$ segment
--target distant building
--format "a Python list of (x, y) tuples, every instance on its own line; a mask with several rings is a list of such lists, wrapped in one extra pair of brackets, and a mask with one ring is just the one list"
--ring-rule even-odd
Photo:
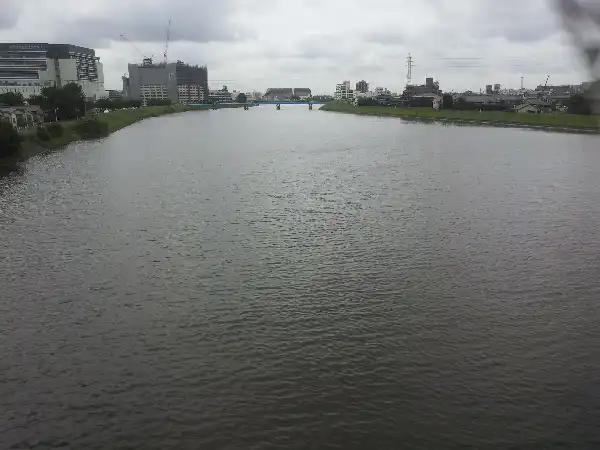
[(349, 80), (344, 82), (336, 85), (336, 88), (334, 98), (339, 101), (344, 101), (352, 103), (356, 103), (356, 95), (354, 91), (350, 88), (350, 84)]
[(133, 64), (128, 65), (129, 76), (127, 81), (128, 85), (129, 98), (146, 102), (151, 99), (178, 101), (178, 94), (176, 76), (176, 63), (164, 64), (149, 64), (145, 61), (143, 65)]
[(129, 77), (124, 79), (123, 91), (127, 94), (127, 98), (146, 102), (151, 99), (170, 100), (174, 103), (193, 103), (204, 102), (206, 93), (208, 89), (207, 68), (202, 66), (191, 66), (179, 61), (175, 63), (162, 64), (153, 64), (151, 60), (145, 59), (142, 65), (134, 64), (128, 64)]
[(434, 93), (427, 93), (421, 94), (414, 95), (407, 100), (408, 105), (418, 107), (431, 107), (437, 110), (441, 108), (442, 102), (442, 96)]
[(177, 61), (175, 74), (178, 93), (178, 102), (183, 104), (192, 103), (204, 103), (208, 90), (208, 75), (206, 66), (190, 65), (186, 64), (181, 61)]
[(178, 84), (177, 86), (178, 102), (182, 104), (187, 104), (204, 103), (205, 99), (205, 91), (203, 87), (197, 84)]
[(228, 103), (232, 102), (232, 96), (230, 91), (229, 93), (227, 86), (223, 86), (221, 90), (210, 90), (208, 95), (208, 99), (209, 103)]
[(357, 93), (367, 93), (369, 90), (369, 83), (364, 80), (362, 80), (356, 83), (356, 89), (355, 89)]
[(357, 98), (372, 99), (376, 97), (376, 96), (375, 92), (371, 91), (367, 91), (369, 92), (356, 92), (356, 96)]
[(491, 105), (504, 103), (508, 107), (517, 105), (523, 103), (524, 99), (523, 95), (516, 94), (512, 95), (483, 94), (465, 93), (453, 95), (454, 101), (462, 101), (466, 103), (470, 103), (476, 105)]
[(284, 100), (290, 100), (294, 94), (293, 89), (291, 88), (268, 88), (264, 95), (264, 98), (269, 101)]
[(387, 88), (383, 87), (376, 87), (375, 90), (375, 96), (379, 97), (384, 95), (391, 96), (391, 93)]
[(494, 84), (493, 91), (495, 94), (499, 94), (501, 89), (501, 85), (499, 84)]
[(106, 98), (107, 94), (104, 88), (104, 82), (103, 67), (93, 49), (67, 44), (27, 43), (0, 43), (0, 94), (8, 92), (21, 93), (26, 99), (34, 95), (40, 95), (43, 88), (52, 86), (61, 87), (69, 83), (75, 83), (81, 86), (84, 95), (89, 99)]
[(307, 88), (294, 88), (293, 93), (294, 91), (294, 96), (304, 100), (305, 99), (311, 98), (312, 94), (311, 93), (311, 89)]
[(493, 91), (493, 87), (490, 83), (488, 86), (487, 84), (485, 90), (486, 94), (490, 95), (494, 93)]
[(402, 96), (405, 98), (409, 98), (416, 95), (432, 94), (441, 95), (442, 93), (439, 86), (439, 82), (435, 81), (432, 77), (427, 77), (424, 85), (410, 85), (406, 86)]
[(107, 90), (109, 100), (121, 100), (123, 96), (123, 91), (115, 90)]

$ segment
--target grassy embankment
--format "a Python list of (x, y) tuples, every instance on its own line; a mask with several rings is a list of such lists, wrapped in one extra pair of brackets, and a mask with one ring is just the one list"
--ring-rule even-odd
[[(16, 161), (28, 158), (47, 151), (61, 148), (73, 142), (82, 140), (80, 136), (75, 132), (75, 127), (78, 121), (62, 121), (63, 131), (62, 136), (45, 141), (40, 140), (37, 136), (35, 128), (22, 133), (23, 141), (20, 149), (17, 155), (7, 158), (0, 158), (0, 164), (5, 163), (10, 164)], [(112, 111), (108, 113), (102, 113), (97, 116), (99, 120), (108, 124), (109, 134), (135, 123), (148, 118), (194, 110), (208, 110), (213, 108), (209, 105), (193, 107), (181, 105), (168, 106), (146, 107), (134, 109)], [(235, 107), (238, 105), (218, 105), (218, 107)]]
[(435, 110), (431, 108), (416, 107), (412, 108), (400, 108), (380, 106), (360, 106), (356, 107), (346, 103), (338, 102), (331, 102), (324, 105), (319, 109), (327, 111), (364, 115), (388, 116), (401, 118), (407, 120), (430, 121), (437, 121), (461, 124), (469, 124), (499, 126), (511, 126), (554, 129), (565, 129), (595, 132), (599, 132), (600, 117), (591, 115), (577, 115), (560, 113), (534, 114), (507, 112), (484, 111)]

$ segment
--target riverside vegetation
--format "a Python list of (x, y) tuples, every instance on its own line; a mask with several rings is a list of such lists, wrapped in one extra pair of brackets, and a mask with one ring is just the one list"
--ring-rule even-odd
[[(100, 100), (93, 104), (86, 104), (80, 86), (71, 83), (62, 88), (45, 88), (40, 96), (28, 99), (30, 104), (37, 104), (50, 113), (52, 122), (40, 125), (37, 129), (31, 128), (17, 132), (7, 120), (0, 123), (0, 163), (10, 164), (46, 151), (60, 148), (74, 141), (101, 138), (129, 125), (147, 118), (188, 111), (212, 109), (209, 105), (192, 106), (180, 105), (172, 105), (168, 102), (156, 102), (155, 106), (140, 107), (139, 102), (110, 101), (106, 99)], [(2, 98), (11, 102), (11, 106), (23, 105), (23, 96), (16, 95)], [(218, 107), (231, 107), (237, 105), (218, 105)]]
[(105, 137), (120, 129), (147, 118), (158, 117), (163, 115), (199, 109), (208, 109), (208, 107), (190, 107), (179, 105), (171, 106), (147, 107), (112, 111), (83, 119), (48, 123), (40, 126), (36, 129), (30, 129), (18, 134), (7, 121), (3, 121), (0, 127), (0, 158), (20, 159), (30, 157), (48, 150), (57, 149), (75, 141), (100, 138)]
[(319, 109), (326, 111), (366, 115), (398, 117), (407, 120), (430, 121), (442, 121), (454, 123), (475, 124), (498, 126), (513, 126), (532, 127), (579, 130), (593, 132), (599, 132), (600, 117), (596, 115), (581, 115), (561, 113), (545, 113), (533, 114), (510, 112), (442, 109), (438, 110), (428, 107), (402, 107), (380, 106), (354, 106), (348, 103), (335, 101), (325, 104)]

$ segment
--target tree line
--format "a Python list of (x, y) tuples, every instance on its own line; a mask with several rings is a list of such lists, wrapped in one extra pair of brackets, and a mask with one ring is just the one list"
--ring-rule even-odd
[(34, 95), (25, 100), (21, 93), (9, 92), (0, 95), (0, 104), (4, 104), (8, 106), (22, 106), (26, 104), (33, 105), (39, 105), (52, 120), (72, 120), (84, 116), (86, 112), (86, 101), (81, 86), (75, 83), (68, 83), (63, 88), (53, 87), (44, 87), (41, 91), (40, 95)]
[[(443, 94), (441, 108), (453, 110), (501, 111), (505, 112), (514, 111), (514, 103), (508, 102), (502, 100), (496, 103), (478, 103), (468, 102), (463, 96), (459, 97), (455, 100), (450, 93)], [(412, 98), (408, 97), (397, 100), (387, 96), (379, 98), (359, 98), (357, 102), (358, 106), (400, 106), (423, 107), (431, 107), (433, 102), (431, 98)], [(590, 96), (582, 94), (574, 94), (565, 102), (566, 112), (570, 114), (583, 115), (588, 115), (593, 114), (593, 106)]]

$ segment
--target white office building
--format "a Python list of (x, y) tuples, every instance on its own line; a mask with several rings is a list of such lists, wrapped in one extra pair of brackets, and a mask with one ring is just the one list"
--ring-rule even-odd
[(52, 86), (61, 87), (69, 83), (75, 83), (81, 86), (84, 94), (89, 99), (105, 98), (109, 95), (104, 88), (104, 78), (102, 65), (92, 49), (66, 44), (26, 43), (0, 43), (0, 93), (13, 92), (19, 92), (26, 98), (36, 95), (40, 95), (43, 88)]
[(339, 101), (345, 101), (351, 103), (356, 103), (356, 95), (355, 91), (350, 88), (350, 81), (345, 81), (342, 83), (336, 85), (336, 88), (334, 98)]

